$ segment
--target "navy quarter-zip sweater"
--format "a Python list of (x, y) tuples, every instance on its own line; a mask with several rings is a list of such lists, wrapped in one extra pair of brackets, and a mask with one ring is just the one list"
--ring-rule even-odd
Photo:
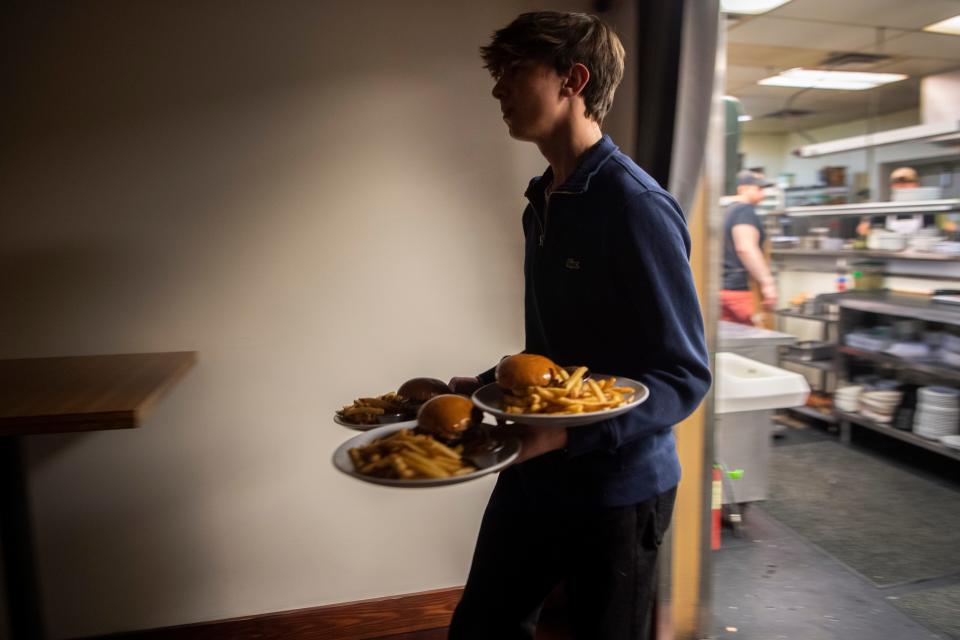
[[(500, 482), (511, 484), (545, 506), (623, 506), (639, 503), (676, 486), (681, 476), (672, 427), (692, 413), (708, 391), (711, 381), (703, 322), (689, 264), (690, 240), (683, 213), (674, 198), (605, 136), (585, 153), (576, 171), (546, 199), (543, 191), (552, 179), (552, 169), (532, 180), (526, 193), (529, 203), (522, 217), (525, 236), (525, 352), (545, 355), (561, 365), (586, 365), (591, 371), (636, 379), (650, 388), (649, 400), (627, 414), (595, 424), (568, 429), (568, 448), (515, 465), (501, 475)], [(480, 375), (482, 382), (493, 382), (493, 369)]]

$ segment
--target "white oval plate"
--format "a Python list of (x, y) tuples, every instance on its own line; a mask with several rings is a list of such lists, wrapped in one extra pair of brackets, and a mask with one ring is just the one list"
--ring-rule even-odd
[(349, 449), (361, 446), (405, 428), (411, 428), (409, 424), (395, 423), (380, 426), (352, 437), (337, 448), (333, 455), (333, 465), (342, 472), (356, 479), (375, 484), (397, 487), (418, 488), (443, 486), (465, 482), (499, 471), (516, 459), (520, 451), (520, 441), (515, 438), (499, 438), (504, 444), (496, 463), (486, 467), (482, 467), (471, 473), (447, 478), (425, 479), (393, 479), (364, 475), (356, 471), (348, 453)]
[(353, 423), (344, 420), (338, 415), (334, 413), (334, 422), (340, 425), (356, 431), (361, 431), (366, 432), (384, 426), (399, 426), (407, 428), (413, 428), (417, 423), (416, 419), (398, 422), (388, 423), (379, 423), (370, 425)]
[(561, 427), (565, 428), (591, 424), (609, 419), (623, 414), (637, 407), (649, 398), (649, 390), (642, 383), (623, 377), (598, 374), (592, 374), (594, 380), (611, 377), (616, 377), (618, 386), (634, 388), (635, 392), (634, 400), (618, 408), (578, 414), (523, 414), (509, 413), (504, 410), (502, 389), (495, 383), (486, 385), (475, 392), (472, 397), (474, 404), (482, 410), (498, 418), (530, 426)]

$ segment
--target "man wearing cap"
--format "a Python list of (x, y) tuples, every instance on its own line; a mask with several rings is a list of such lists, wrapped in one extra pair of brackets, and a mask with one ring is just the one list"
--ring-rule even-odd
[(917, 171), (911, 167), (899, 167), (890, 173), (890, 187), (892, 190), (907, 189), (911, 189), (919, 187), (919, 177)]
[[(916, 189), (921, 185), (918, 173), (913, 167), (903, 166), (893, 170), (888, 178), (892, 197), (894, 192), (901, 190)], [(865, 236), (869, 235), (871, 227), (878, 227), (882, 228), (898, 217), (895, 216), (862, 216), (856, 230), (859, 236)], [(934, 225), (938, 220), (933, 214), (926, 214), (916, 223), (922, 227)], [(955, 226), (948, 220), (944, 220), (946, 230), (955, 230)]]
[(777, 299), (776, 285), (763, 255), (762, 246), (764, 238), (763, 226), (754, 206), (764, 199), (763, 189), (772, 185), (766, 181), (763, 175), (752, 171), (741, 171), (737, 176), (737, 201), (728, 209), (724, 226), (724, 251), (722, 288), (720, 293), (722, 312), (721, 319), (746, 324), (753, 324), (754, 305), (749, 283), (751, 277), (759, 283), (764, 308), (770, 310), (775, 307)]

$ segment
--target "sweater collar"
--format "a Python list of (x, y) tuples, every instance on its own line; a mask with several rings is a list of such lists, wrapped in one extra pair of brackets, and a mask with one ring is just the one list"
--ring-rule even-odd
[[(577, 193), (582, 193), (588, 190), (591, 178), (596, 174), (603, 165), (618, 149), (609, 136), (605, 133), (599, 141), (585, 151), (577, 167), (567, 180), (561, 185), (554, 189), (554, 192)], [(549, 165), (543, 175), (532, 179), (525, 193), (526, 197), (531, 200), (543, 200), (546, 186), (553, 180), (553, 170)]]

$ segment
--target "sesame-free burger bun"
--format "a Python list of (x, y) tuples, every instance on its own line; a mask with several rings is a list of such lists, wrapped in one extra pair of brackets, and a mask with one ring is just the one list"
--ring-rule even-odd
[(529, 386), (548, 386), (558, 373), (559, 367), (551, 360), (543, 356), (532, 354), (516, 354), (501, 360), (496, 369), (496, 380), (498, 385), (507, 392), (525, 393)]
[(421, 406), (417, 416), (418, 430), (433, 436), (447, 443), (457, 442), (473, 425), (481, 423), (482, 418), (482, 412), (474, 406), (471, 400), (467, 397), (453, 394), (445, 394), (433, 397)]
[(419, 405), (438, 395), (452, 393), (450, 387), (442, 381), (434, 378), (419, 377), (407, 380), (398, 390), (396, 394), (415, 405)]

